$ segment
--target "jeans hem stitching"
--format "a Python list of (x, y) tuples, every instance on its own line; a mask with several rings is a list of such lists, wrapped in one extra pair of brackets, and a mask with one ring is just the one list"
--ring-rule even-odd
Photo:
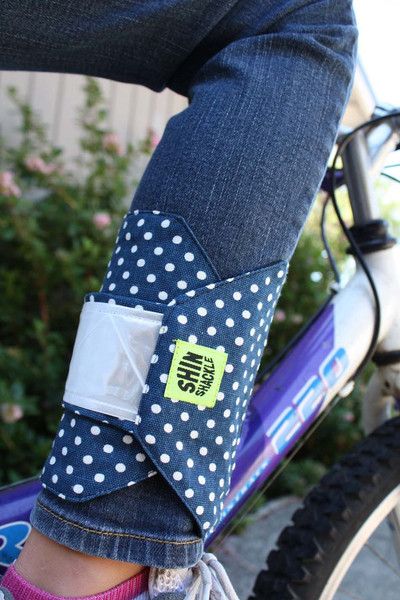
[(182, 546), (185, 545), (192, 545), (201, 543), (201, 538), (185, 541), (163, 540), (149, 537), (143, 535), (127, 533), (122, 532), (118, 533), (109, 531), (100, 531), (95, 529), (87, 528), (79, 524), (62, 517), (45, 506), (39, 501), (37, 501), (37, 505), (46, 512), (52, 515), (53, 517), (66, 524), (91, 534), (95, 534), (100, 536), (125, 537), (143, 540), (149, 542), (164, 544), (169, 544)]

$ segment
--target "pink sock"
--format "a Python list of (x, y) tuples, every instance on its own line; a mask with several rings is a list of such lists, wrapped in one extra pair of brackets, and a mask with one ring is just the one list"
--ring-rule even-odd
[[(147, 600), (148, 596), (147, 592), (148, 586), (148, 568), (137, 575), (106, 591), (101, 593), (89, 596), (81, 597), (81, 600)], [(77, 598), (54, 596), (54, 595), (41, 590), (27, 581), (11, 566), (7, 571), (0, 583), (5, 588), (13, 594), (15, 600), (78, 600)]]

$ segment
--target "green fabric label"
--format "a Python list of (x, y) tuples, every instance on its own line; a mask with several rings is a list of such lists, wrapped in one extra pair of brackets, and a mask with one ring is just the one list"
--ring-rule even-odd
[(212, 408), (216, 404), (217, 397), (228, 356), (226, 353), (204, 346), (191, 343), (177, 339), (176, 344), (164, 394), (165, 397), (176, 399)]

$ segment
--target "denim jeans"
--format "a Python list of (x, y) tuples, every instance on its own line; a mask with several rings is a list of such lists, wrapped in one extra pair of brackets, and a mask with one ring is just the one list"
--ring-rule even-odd
[[(17, 3), (5, 0), (0, 7), (0, 68), (83, 73), (144, 85), (157, 92), (167, 87), (189, 98), (189, 107), (169, 120), (163, 136), (143, 176), (133, 200), (133, 209), (179, 215), (188, 224), (222, 280), (280, 261), (290, 261), (326, 167), (351, 86), (355, 58), (357, 34), (350, 0), (226, 0), (216, 3), (209, 0), (151, 0), (147, 2), (73, 2), (21, 0)], [(185, 566), (196, 562), (202, 551), (203, 537), (195, 518), (159, 473), (138, 484), (77, 504), (44, 489), (32, 514), (32, 524), (46, 535), (80, 551), (109, 558), (165, 567)]]

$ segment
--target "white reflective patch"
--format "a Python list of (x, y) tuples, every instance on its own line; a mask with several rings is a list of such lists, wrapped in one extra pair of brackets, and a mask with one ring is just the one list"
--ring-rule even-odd
[(104, 414), (135, 421), (138, 411), (147, 375), (158, 338), (163, 314), (140, 309), (99, 302), (86, 302), (83, 307), (65, 389), (64, 400), (69, 403)]

